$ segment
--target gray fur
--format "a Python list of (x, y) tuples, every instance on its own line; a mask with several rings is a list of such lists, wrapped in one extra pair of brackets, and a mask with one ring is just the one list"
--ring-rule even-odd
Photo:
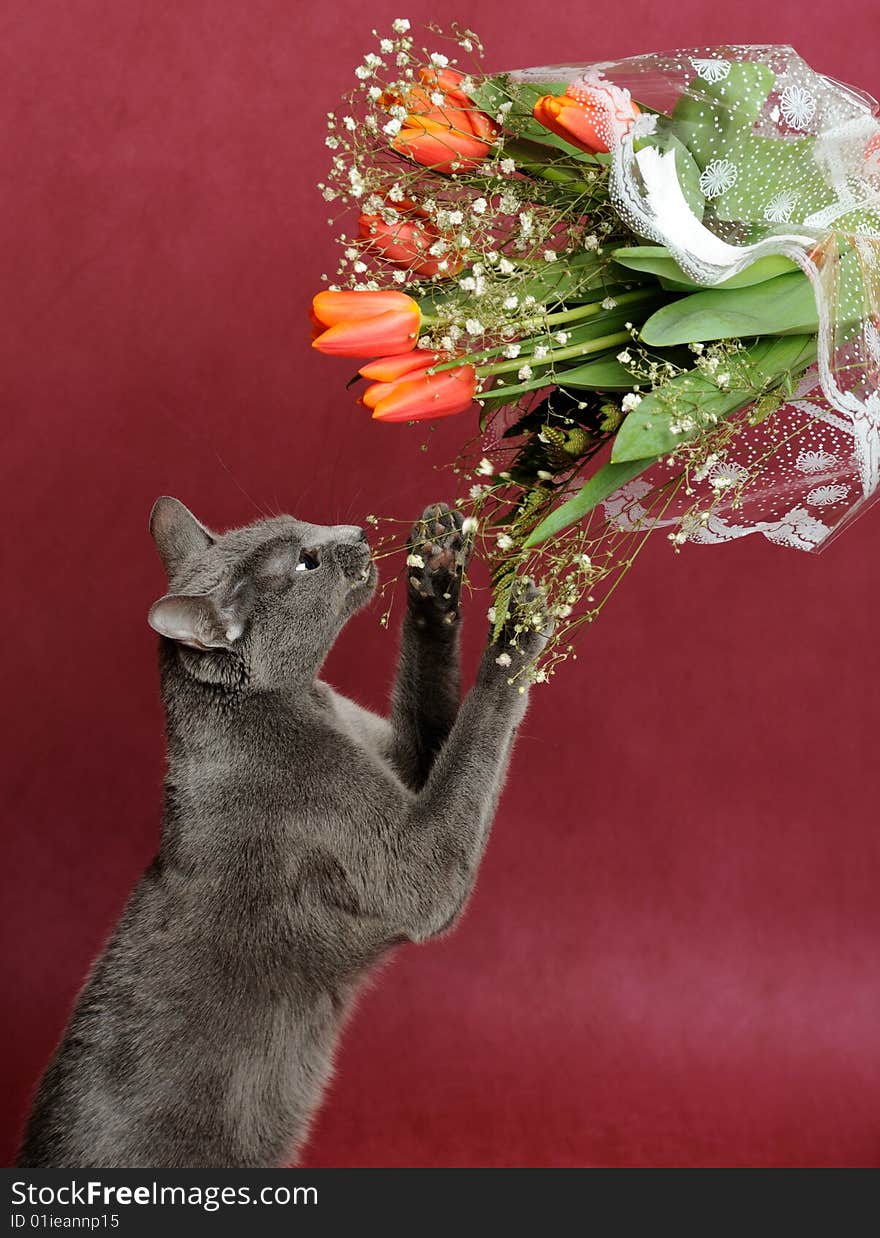
[[(317, 675), (345, 620), (369, 600), (377, 579), (362, 529), (316, 527), (284, 515), (214, 536), (178, 500), (163, 498), (154, 507), (150, 526), (169, 578), (169, 593), (152, 607), (149, 621), (160, 634), (160, 664), (169, 748), (160, 852), (136, 886), (107, 947), (93, 968), (36, 1097), (18, 1163), (21, 1167), (271, 1167), (289, 1164), (301, 1148), (331, 1069), (334, 1047), (356, 991), (371, 967), (399, 941), (423, 942), (451, 927), (472, 891), (525, 696), (507, 681), (517, 669), (497, 666), (498, 646), (488, 645), (474, 687), (459, 706), (459, 570), (467, 553), (459, 517), (440, 504), (427, 510), (413, 537), (426, 566), (410, 570), (399, 668), (390, 719), (382, 719), (339, 695)], [(544, 639), (535, 633), (515, 656), (533, 659)], [(296, 570), (304, 550), (321, 564)]]

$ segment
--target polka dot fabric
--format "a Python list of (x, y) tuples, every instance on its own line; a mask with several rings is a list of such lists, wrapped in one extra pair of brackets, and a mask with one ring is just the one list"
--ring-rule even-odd
[[(728, 506), (715, 502), (710, 520), (691, 532), (693, 541), (719, 541), (756, 531), (779, 543), (814, 550), (873, 499), (880, 487), (880, 123), (877, 103), (865, 94), (815, 72), (792, 48), (783, 46), (724, 46), (637, 57), (613, 63), (545, 67), (516, 71), (514, 79), (566, 82), (570, 96), (606, 84), (609, 99), (628, 93), (644, 113), (628, 127), (606, 122), (612, 154), (611, 195), (624, 221), (646, 240), (666, 246), (689, 276), (703, 285), (716, 285), (771, 253), (788, 257), (806, 273), (815, 292), (819, 323), (817, 366), (782, 411), (739, 435), (726, 463), (755, 474), (755, 484), (739, 475)], [(610, 519), (634, 519), (642, 486), (657, 483), (662, 465), (606, 505)]]

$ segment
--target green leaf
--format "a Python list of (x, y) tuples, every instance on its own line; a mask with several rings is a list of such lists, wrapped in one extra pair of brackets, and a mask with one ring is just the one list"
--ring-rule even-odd
[(775, 277), (762, 284), (730, 289), (712, 288), (683, 297), (661, 308), (642, 326), (641, 337), (646, 344), (661, 347), (687, 343), (788, 333), (808, 334), (818, 331), (818, 317), (813, 290), (806, 276), (800, 272)]
[(697, 77), (691, 80), (688, 91), (681, 95), (672, 112), (671, 118), (676, 135), (682, 140), (702, 170), (717, 155), (718, 149), (735, 131), (751, 129), (757, 119), (776, 80), (774, 72), (767, 65), (751, 61), (731, 61), (728, 74), (718, 82), (707, 82)]
[[(697, 371), (688, 371), (643, 398), (642, 403), (626, 417), (616, 437), (612, 450), (612, 460), (616, 463), (643, 458), (649, 451), (658, 456), (672, 452), (682, 443), (696, 436), (710, 425), (710, 415), (719, 419), (729, 416), (745, 407), (755, 398), (756, 392), (737, 388), (722, 392), (708, 377)], [(683, 417), (689, 413), (695, 418), (695, 428), (690, 432), (674, 433), (670, 427), (677, 420), (673, 408), (677, 409), (677, 417)], [(674, 406), (663, 402), (671, 396), (670, 388), (675, 388), (678, 401)]]
[(631, 372), (618, 361), (615, 353), (609, 353), (596, 359), (568, 370), (557, 369), (554, 380), (558, 386), (567, 388), (610, 391), (615, 390), (631, 390), (636, 381)]
[[(630, 270), (653, 275), (680, 288), (695, 289), (702, 287), (688, 277), (665, 247), (657, 246), (632, 246), (615, 250), (612, 256), (618, 264)], [(796, 265), (789, 258), (773, 255), (755, 261), (743, 271), (719, 284), (711, 287), (722, 289), (751, 286), (755, 284), (762, 283), (779, 275), (798, 271)]]
[[(835, 307), (834, 320), (835, 343), (838, 348), (848, 341), (861, 335), (863, 320), (873, 300), (871, 274), (855, 238), (840, 231), (835, 231), (834, 242), (839, 259), (833, 277), (835, 283), (834, 294)], [(827, 292), (829, 291), (828, 278), (830, 273), (826, 267), (823, 279)], [(836, 230), (842, 221), (838, 220), (835, 224)]]
[(513, 101), (514, 107), (510, 110), (515, 113), (524, 112), (531, 116), (534, 104), (538, 97), (549, 94), (563, 94), (567, 87), (567, 82), (560, 80), (549, 80), (542, 82), (514, 82), (508, 74), (503, 73), (476, 79), (471, 89), (469, 97), (482, 110), (493, 116), (497, 113), (503, 104)]
[[(604, 295), (611, 295), (606, 288), (609, 272), (608, 262), (592, 254), (584, 253), (572, 255), (561, 261), (535, 266), (534, 273), (516, 282), (515, 291), (521, 302), (528, 296), (533, 296), (538, 304), (549, 305), (564, 303), (568, 306), (577, 304), (579, 300), (594, 300), (594, 296), (586, 297), (587, 293), (593, 293), (601, 289)], [(628, 280), (630, 286), (638, 281)]]
[(779, 139), (756, 135), (750, 129), (730, 132), (725, 143), (724, 157), (740, 169), (759, 168), (760, 176), (739, 175), (733, 185), (712, 202), (717, 219), (732, 221), (751, 221), (766, 228), (768, 210), (776, 197), (791, 190), (792, 185), (798, 185), (798, 190), (792, 210), (790, 227), (835, 201), (835, 192), (820, 174), (815, 175), (804, 185), (804, 168), (816, 167), (815, 138), (807, 137)]
[[(662, 303), (662, 294), (658, 291), (656, 296), (646, 295), (643, 299), (598, 312), (575, 322), (564, 323), (552, 330), (564, 330), (568, 336), (566, 348), (580, 342), (592, 340), (622, 330), (628, 322), (637, 324), (652, 314), (656, 306)], [(546, 336), (540, 342), (547, 344)]]
[(526, 549), (535, 547), (581, 519), (621, 486), (635, 477), (655, 462), (656, 456), (645, 459), (620, 463), (607, 463), (588, 480), (577, 494), (553, 510), (532, 532), (523, 544)]
[[(723, 390), (701, 370), (695, 369), (679, 375), (645, 395), (641, 402), (626, 418), (617, 435), (612, 448), (613, 462), (635, 461), (649, 455), (662, 456), (675, 450), (680, 444), (696, 437), (711, 427), (713, 417), (718, 420), (731, 416), (749, 405), (766, 391), (800, 373), (815, 360), (817, 346), (815, 335), (802, 335), (763, 339), (730, 359), (730, 385)], [(691, 430), (674, 433), (670, 427), (688, 415), (695, 423)]]
[[(628, 333), (622, 330), (629, 321), (639, 322), (640, 313), (649, 312), (650, 305), (636, 307), (629, 306), (610, 311), (605, 311), (579, 323), (566, 325), (565, 329), (568, 336), (566, 348), (582, 346), (584, 356), (607, 356), (605, 338), (617, 335), (621, 337), (618, 349), (625, 343)], [(525, 342), (524, 349), (516, 360), (516, 364), (505, 370), (501, 378), (515, 374), (523, 365), (530, 364), (534, 375), (528, 380), (492, 389), (492, 399), (505, 393), (510, 401), (528, 392), (552, 385), (566, 385), (567, 371), (551, 360), (536, 363), (530, 350), (533, 344), (545, 343), (547, 336), (541, 336)], [(602, 342), (603, 348), (590, 350), (589, 346), (597, 340)], [(631, 375), (626, 386), (631, 388), (634, 381)], [(572, 370), (577, 366), (578, 357), (574, 357)]]
[[(607, 259), (585, 251), (554, 262), (523, 262), (517, 265), (516, 275), (511, 277), (511, 289), (522, 300), (531, 295), (538, 304), (531, 312), (540, 315), (542, 307), (556, 308), (561, 305), (568, 308), (583, 302), (601, 300), (608, 296), (615, 296), (653, 282), (616, 269)], [(434, 317), (471, 300), (472, 294), (460, 288), (460, 278), (471, 273), (471, 268), (465, 268), (454, 282), (448, 279), (439, 284), (427, 286), (417, 299), (421, 312)]]
[[(617, 359), (619, 348), (580, 365), (575, 364), (571, 369), (566, 370), (556, 367), (555, 381), (558, 387), (603, 391), (631, 391), (639, 379)], [(693, 355), (688, 349), (675, 349), (656, 354), (654, 358), (660, 361), (667, 360), (679, 368), (690, 368), (693, 363)]]
[(528, 172), (535, 164), (567, 172), (572, 182), (580, 180), (589, 169), (584, 169), (583, 164), (593, 165), (594, 171), (600, 159), (595, 155), (573, 147), (563, 139), (539, 125), (540, 135), (536, 132), (527, 137), (521, 134), (514, 136), (507, 131), (503, 146), (499, 151), (498, 158), (512, 158)]
[(662, 276), (657, 277), (661, 287), (665, 290), (675, 292), (690, 292), (694, 290), (699, 286), (692, 283), (685, 283), (678, 280), (666, 278)]
[(502, 632), (509, 614), (513, 590), (516, 584), (517, 576), (515, 567), (502, 566), (500, 570), (495, 572), (492, 579), (495, 616), (492, 632), (493, 641), (498, 640)]
[(759, 61), (735, 61), (730, 62), (728, 73), (723, 79), (715, 82), (708, 82), (701, 78), (692, 79), (688, 94), (682, 97), (673, 112), (674, 117), (682, 112), (690, 111), (691, 104), (699, 112), (705, 108), (705, 100), (712, 101), (717, 110), (735, 117), (738, 124), (749, 127), (756, 122), (776, 81), (776, 75), (770, 67)]

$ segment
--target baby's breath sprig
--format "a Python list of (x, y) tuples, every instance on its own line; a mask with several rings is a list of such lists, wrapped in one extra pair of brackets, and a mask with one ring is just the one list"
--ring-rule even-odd
[[(655, 527), (668, 526), (675, 551), (688, 541), (711, 540), (727, 516), (755, 493), (763, 467), (786, 445), (788, 432), (773, 416), (812, 359), (808, 340), (770, 366), (754, 341), (722, 340), (649, 348), (650, 328), (689, 285), (667, 252), (661, 259), (667, 281), (651, 274), (642, 248), (611, 199), (608, 154), (580, 141), (578, 123), (559, 134), (551, 117), (578, 106), (578, 92), (546, 97), (526, 80), (481, 73), (482, 43), (471, 29), (430, 27), (424, 45), (400, 18), (363, 58), (343, 110), (328, 115), (329, 175), (319, 188), (333, 210), (341, 256), (329, 290), (314, 300), (322, 330), (315, 347), (358, 358), (360, 340), (384, 354), (360, 368), (371, 383), (361, 398), (379, 420), (440, 417), (480, 405), (479, 430), (450, 465), (463, 513), (493, 574), (493, 636), (510, 644), (511, 677), (543, 682), (575, 649), (574, 636), (604, 608)], [(542, 621), (554, 631), (535, 665), (523, 667), (517, 642)], [(607, 487), (592, 501), (577, 502), (612, 460), (626, 465), (626, 484)], [(409, 525), (391, 521), (375, 545), (374, 558), (401, 553)], [(650, 143), (668, 118), (642, 114), (632, 129), (637, 141)], [(737, 441), (744, 430), (762, 430), (761, 450), (743, 464)], [(637, 115), (627, 93), (609, 85), (618, 118)], [(349, 291), (374, 294), (356, 302), (332, 296)], [(374, 313), (389, 327), (375, 332)], [(591, 104), (602, 107), (602, 84)], [(559, 515), (575, 507), (569, 525)]]

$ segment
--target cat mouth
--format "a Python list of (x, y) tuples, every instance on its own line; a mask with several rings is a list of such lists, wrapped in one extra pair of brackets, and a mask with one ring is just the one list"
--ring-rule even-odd
[(361, 589), (365, 587), (372, 587), (376, 582), (378, 578), (378, 573), (374, 562), (370, 559), (352, 580), (352, 589)]

